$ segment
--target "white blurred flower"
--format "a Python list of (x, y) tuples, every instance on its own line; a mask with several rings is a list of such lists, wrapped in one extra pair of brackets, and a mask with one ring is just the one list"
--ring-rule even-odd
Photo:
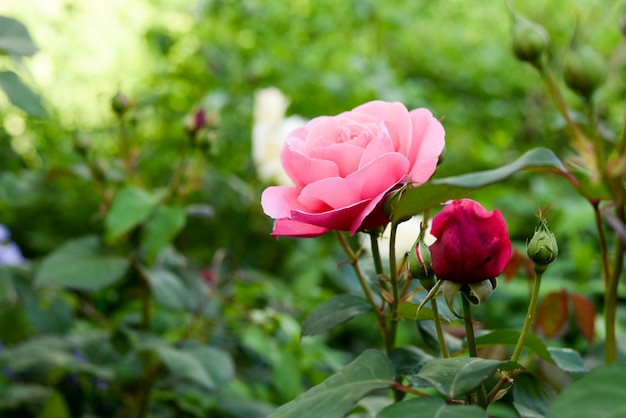
[(292, 185), (292, 182), (285, 173), (280, 161), (280, 154), (288, 134), (297, 128), (304, 126), (306, 120), (298, 116), (284, 117), (289, 104), (288, 100), (280, 90), (274, 87), (268, 87), (256, 92), (254, 100), (252, 143), (252, 154), (260, 178), (265, 181), (280, 185)]
[[(409, 220), (398, 225), (396, 236), (396, 241), (395, 250), (398, 261), (410, 250), (418, 237), (420, 232), (420, 224), (423, 218), (418, 214)], [(382, 236), (378, 238), (380, 253), (383, 260), (389, 260), (390, 223), (385, 229)], [(430, 227), (429, 225), (424, 238), (425, 245), (430, 245), (437, 239), (430, 234)], [(365, 248), (371, 255), (371, 245), (369, 235), (364, 235), (365, 238), (363, 244)]]

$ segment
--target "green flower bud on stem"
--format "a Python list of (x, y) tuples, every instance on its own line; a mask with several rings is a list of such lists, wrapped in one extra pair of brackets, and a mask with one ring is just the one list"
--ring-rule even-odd
[(550, 40), (548, 33), (541, 25), (534, 23), (518, 14), (514, 10), (512, 4), (508, 2), (509, 9), (512, 21), (511, 27), (512, 43), (512, 48), (515, 55), (519, 60), (531, 63), (536, 66), (540, 64), (541, 57), (548, 47)]
[(548, 227), (544, 214), (539, 211), (539, 223), (535, 230), (534, 234), (530, 241), (527, 244), (527, 253), (529, 257), (533, 262), (534, 267), (537, 274), (542, 274), (547, 268), (549, 264), (556, 260), (558, 253), (558, 247), (555, 235), (552, 232)]
[(432, 264), (430, 252), (427, 246), (420, 237), (413, 246), (408, 255), (408, 265), (410, 273), (412, 277), (419, 280), (421, 284), (425, 289), (430, 290), (435, 284), (436, 280), (434, 272), (432, 268)]
[(606, 63), (604, 59), (596, 50), (589, 46), (585, 45), (579, 45), (576, 38), (577, 32), (575, 28), (572, 38), (571, 47), (565, 58), (563, 68), (563, 77), (568, 87), (573, 91), (579, 94), (586, 99), (589, 99), (597, 88), (604, 83), (607, 75)]
[(130, 102), (127, 96), (120, 92), (117, 92), (113, 97), (111, 101), (111, 105), (114, 112), (118, 117), (122, 117), (127, 111), (130, 107)]
[[(392, 219), (397, 205), (406, 189), (408, 188), (408, 183), (404, 183), (398, 188), (389, 192), (384, 199), (382, 208), (383, 212), (388, 219)], [(409, 216), (402, 219), (398, 220), (398, 224), (409, 220), (412, 216)]]

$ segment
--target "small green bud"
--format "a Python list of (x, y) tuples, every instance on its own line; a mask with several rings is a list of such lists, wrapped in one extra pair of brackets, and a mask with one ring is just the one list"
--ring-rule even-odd
[(574, 43), (565, 58), (563, 69), (563, 77), (568, 87), (573, 91), (588, 99), (600, 85), (604, 83), (607, 73), (606, 64), (604, 59), (596, 50), (589, 46), (578, 46)]
[[(383, 212), (388, 219), (392, 219), (397, 205), (408, 186), (408, 184), (403, 184), (402, 186), (389, 192), (384, 199), (382, 208)], [(398, 220), (398, 223), (402, 223), (412, 218), (409, 216)]]
[(543, 54), (547, 49), (550, 42), (549, 36), (546, 30), (542, 26), (527, 19), (516, 13), (512, 8), (510, 8), (512, 21), (511, 31), (512, 39), (512, 48), (515, 55), (519, 60), (538, 65)]
[(421, 284), (425, 289), (430, 290), (435, 285), (436, 281), (435, 275), (433, 270), (430, 252), (427, 246), (422, 239), (418, 239), (413, 246), (408, 255), (408, 265), (410, 273), (412, 277), (419, 280)]
[(547, 221), (540, 212), (540, 219), (533, 236), (527, 244), (527, 253), (529, 257), (533, 262), (535, 270), (538, 274), (543, 273), (547, 268), (549, 264), (556, 260), (558, 253), (558, 247), (555, 235), (552, 232), (548, 227)]
[(114, 96), (111, 101), (112, 110), (115, 112), (118, 117), (122, 117), (127, 111), (130, 107), (130, 102), (128, 98), (122, 92), (117, 92)]

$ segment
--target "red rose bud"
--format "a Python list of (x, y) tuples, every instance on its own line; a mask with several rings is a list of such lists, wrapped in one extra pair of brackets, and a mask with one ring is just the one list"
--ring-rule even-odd
[(433, 218), (431, 234), (438, 239), (430, 247), (433, 269), (438, 279), (461, 283), (476, 283), (494, 278), (502, 273), (512, 254), (512, 248), (504, 218), (499, 210), (488, 212), (478, 203), (469, 199), (452, 201), (439, 213)]

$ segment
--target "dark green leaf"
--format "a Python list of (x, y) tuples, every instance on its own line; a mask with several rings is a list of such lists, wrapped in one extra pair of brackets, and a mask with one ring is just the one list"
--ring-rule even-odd
[(534, 414), (537, 416), (545, 416), (548, 409), (549, 405), (556, 396), (556, 391), (548, 384), (544, 381), (540, 381), (533, 375), (526, 373), (521, 373), (516, 378), (513, 387), (513, 391), (514, 405), (519, 414), (523, 416), (528, 416)]
[(450, 405), (444, 399), (435, 397), (428, 397), (424, 398), (418, 398), (396, 403), (384, 408), (375, 418), (413, 418), (420, 417), (453, 418), (487, 418), (488, 416), (485, 410), (477, 406), (471, 405), (467, 406), (461, 405)]
[(116, 193), (111, 206), (107, 214), (106, 223), (107, 236), (113, 239), (117, 238), (148, 219), (158, 201), (158, 197), (143, 189), (131, 186), (118, 190)]
[(496, 183), (504, 181), (518, 172), (528, 170), (540, 170), (556, 172), (562, 174), (566, 174), (566, 168), (551, 150), (543, 148), (537, 148), (527, 152), (512, 163), (496, 169), (489, 170), (458, 176), (435, 180), (414, 188), (409, 188), (402, 196), (397, 205), (393, 215), (395, 221), (418, 214), (441, 203), (451, 199), (458, 199), (465, 196), (474, 190)]
[(0, 16), (0, 55), (30, 56), (36, 53), (37, 49), (33, 43), (27, 28), (20, 22), (12, 18), (4, 16)]
[(389, 358), (394, 366), (397, 375), (401, 376), (405, 376), (415, 375), (419, 372), (423, 365), (434, 358), (433, 356), (414, 346), (403, 346), (395, 349), (389, 354)]
[(158, 206), (153, 215), (148, 221), (144, 229), (143, 242), (147, 258), (152, 261), (159, 253), (163, 249), (174, 239), (180, 230), (184, 227), (186, 219), (186, 214), (184, 209), (179, 207), (174, 207)]
[(626, 362), (616, 362), (593, 370), (563, 390), (550, 406), (547, 416), (549, 418), (586, 418), (600, 416), (604, 418), (621, 418), (626, 416), (626, 385), (624, 385), (624, 376), (626, 376)]
[(363, 298), (348, 294), (335, 296), (321, 304), (312, 312), (308, 316), (305, 320), (302, 326), (302, 334), (303, 336), (320, 334), (348, 321), (358, 315), (371, 311), (371, 305)]
[(4, 91), (12, 104), (23, 110), (30, 115), (36, 117), (45, 117), (47, 113), (46, 109), (42, 105), (40, 97), (36, 94), (27, 86), (22, 82), (16, 73), (9, 71), (0, 71), (0, 86)]
[(272, 413), (268, 418), (290, 418), (294, 417), (303, 418), (341, 418), (351, 410), (357, 402), (371, 391), (390, 387), (394, 377), (393, 365), (382, 352), (375, 350), (367, 350), (343, 369), (320, 384), (312, 388), (292, 401), (284, 405)]
[(110, 254), (101, 246), (98, 237), (89, 237), (69, 241), (45, 258), (42, 263), (35, 278), (35, 284), (40, 285), (52, 285), (87, 290), (98, 290), (110, 285), (121, 279), (128, 268), (128, 259)]
[(478, 387), (498, 369), (504, 367), (508, 367), (510, 362), (471, 357), (467, 358), (451, 358), (435, 359), (428, 362), (423, 366), (417, 376), (431, 383), (435, 389), (448, 398), (454, 398), (465, 395)]

